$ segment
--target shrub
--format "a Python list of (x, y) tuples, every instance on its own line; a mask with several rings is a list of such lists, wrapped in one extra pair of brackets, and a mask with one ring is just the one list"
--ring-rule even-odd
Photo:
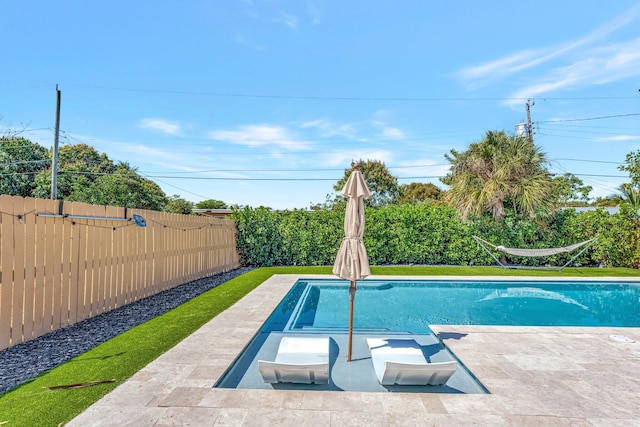
[(276, 212), (271, 212), (268, 208), (262, 207), (254, 209), (250, 207), (246, 207), (240, 210), (235, 210), (233, 214), (233, 218), (236, 222), (237, 229), (236, 240), (236, 245), (240, 258), (240, 262), (244, 265), (267, 266), (282, 265), (285, 260), (283, 256), (282, 237), (280, 233), (279, 226), (281, 219), (281, 215)]
[[(454, 209), (444, 204), (424, 204), (391, 205), (381, 208), (367, 208), (365, 214), (365, 232), (363, 238), (372, 265), (391, 264), (464, 265), (492, 265), (495, 261), (471, 238), (474, 234), (488, 241), (509, 247), (532, 248), (564, 247), (597, 236), (599, 241), (574, 261), (585, 266), (640, 267), (640, 222), (637, 211), (623, 206), (619, 213), (613, 215), (602, 209), (579, 213), (572, 209), (562, 210), (544, 218), (522, 218), (510, 214), (497, 221), (487, 216), (462, 221)], [(276, 213), (263, 207), (255, 209), (247, 208), (233, 212), (238, 229), (237, 246), (242, 264), (259, 266), (290, 265), (304, 266), (333, 264), (344, 233), (344, 209), (295, 210)], [(563, 265), (577, 253), (573, 253), (540, 258), (516, 257), (496, 253), (503, 261), (530, 266)]]

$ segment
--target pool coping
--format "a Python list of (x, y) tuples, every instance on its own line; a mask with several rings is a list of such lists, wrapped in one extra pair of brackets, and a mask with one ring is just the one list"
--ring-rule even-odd
[[(586, 327), (548, 327), (431, 325), (448, 347), (478, 378), (492, 394), (475, 395), (278, 390), (218, 389), (213, 386), (298, 279), (330, 279), (331, 275), (274, 275), (232, 306), (130, 378), (70, 422), (69, 426), (136, 425), (281, 425), (293, 423), (301, 425), (458, 425), (473, 422), (482, 425), (570, 425), (621, 425), (640, 424), (640, 328)], [(639, 282), (640, 278), (616, 278), (489, 276), (376, 276), (367, 278), (377, 280), (439, 280), (594, 281)], [(614, 340), (611, 336), (624, 336), (636, 341), (631, 344)]]

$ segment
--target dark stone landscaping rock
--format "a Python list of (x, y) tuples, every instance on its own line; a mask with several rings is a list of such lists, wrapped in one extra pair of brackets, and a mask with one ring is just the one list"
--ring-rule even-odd
[(241, 268), (228, 272), (193, 281), (162, 292), (64, 328), (0, 351), (0, 393), (3, 393), (55, 367), (134, 327), (165, 313), (199, 295), (225, 282), (251, 270), (251, 268)]

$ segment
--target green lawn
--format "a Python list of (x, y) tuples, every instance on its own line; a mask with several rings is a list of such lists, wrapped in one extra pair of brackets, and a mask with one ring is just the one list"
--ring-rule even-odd
[[(165, 314), (132, 329), (0, 396), (0, 425), (17, 426), (56, 426), (67, 422), (142, 368), (195, 331), (211, 319), (229, 307), (274, 274), (331, 274), (331, 267), (274, 267), (256, 269), (229, 281), (201, 295)], [(391, 275), (424, 276), (434, 275), (479, 276), (544, 276), (567, 277), (573, 276), (588, 277), (640, 277), (640, 271), (632, 269), (587, 269), (567, 268), (560, 273), (546, 270), (506, 270), (496, 267), (385, 266), (375, 267), (371, 268), (373, 275)], [(116, 381), (79, 388), (50, 390), (50, 387), (109, 380)]]

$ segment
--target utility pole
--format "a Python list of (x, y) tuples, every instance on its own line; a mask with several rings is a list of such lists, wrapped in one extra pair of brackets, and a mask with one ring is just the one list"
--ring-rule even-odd
[(529, 98), (526, 103), (527, 123), (527, 131), (529, 138), (530, 142), (533, 143), (533, 134), (531, 117), (530, 110), (530, 106), (536, 105), (535, 104), (535, 102), (531, 102)]
[(59, 135), (60, 114), (61, 100), (61, 92), (58, 88), (58, 85), (56, 85), (56, 114), (54, 134), (54, 141), (53, 156), (52, 167), (51, 190), (51, 199), (56, 201), (57, 197), (57, 179), (58, 157)]

